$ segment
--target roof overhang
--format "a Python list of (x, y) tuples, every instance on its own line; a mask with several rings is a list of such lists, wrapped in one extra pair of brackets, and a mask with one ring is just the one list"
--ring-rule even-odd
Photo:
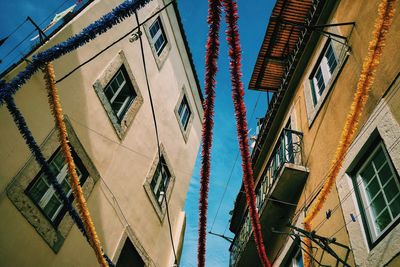
[(261, 90), (262, 91), (276, 92), (281, 84), (285, 71), (286, 63), (289, 57), (295, 49), (300, 36), (305, 28), (300, 26), (305, 24), (313, 4), (313, 0), (277, 0), (276, 4), (272, 12), (264, 39), (259, 52), (249, 85), (249, 89)]

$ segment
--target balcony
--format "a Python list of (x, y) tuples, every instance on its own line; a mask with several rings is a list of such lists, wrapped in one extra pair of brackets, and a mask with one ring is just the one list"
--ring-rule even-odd
[[(259, 213), (264, 242), (266, 246), (268, 257), (272, 260), (278, 252), (280, 245), (283, 240), (281, 236), (274, 235), (271, 231), (271, 228), (275, 228), (282, 229), (292, 217), (297, 203), (308, 175), (308, 170), (303, 165), (303, 152), (302, 133), (289, 129), (283, 129), (281, 134), (260, 180), (256, 188), (257, 208)], [(230, 266), (234, 267), (239, 266), (261, 266), (252, 234), (252, 229), (248, 210), (242, 220), (241, 227), (237, 234), (230, 248)]]

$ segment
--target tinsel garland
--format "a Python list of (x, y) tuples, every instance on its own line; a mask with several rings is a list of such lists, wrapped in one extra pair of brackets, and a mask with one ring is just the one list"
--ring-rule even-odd
[[(375, 79), (375, 74), (385, 43), (387, 33), (392, 23), (394, 15), (394, 10), (395, 0), (384, 0), (379, 4), (378, 11), (378, 16), (375, 23), (372, 40), (369, 42), (368, 53), (364, 61), (356, 92), (342, 132), (339, 144), (329, 172), (326, 181), (315, 202), (304, 220), (304, 227), (307, 231), (311, 231), (312, 225), (312, 221), (322, 208), (336, 180), (338, 174), (343, 164), (346, 153), (356, 133), (361, 116), (367, 100), (369, 92)], [(304, 252), (304, 262), (306, 267), (311, 266), (311, 258)], [(307, 246), (306, 247), (307, 252), (311, 254), (311, 239), (306, 239)]]
[[(56, 178), (56, 174), (52, 172), (52, 171), (28, 127), (24, 118), (19, 110), (16, 106), (14, 100), (11, 96), (5, 98), (6, 105), (21, 135), (25, 141), (28, 147), (32, 153), (35, 159), (41, 167), (45, 175), (47, 180), (53, 187), (57, 195), (62, 201), (68, 212), (80, 231), (85, 237), (89, 241), (82, 221), (69, 199), (65, 194), (61, 186), (58, 182)], [(110, 266), (114, 266), (111, 261), (106, 255), (104, 255), (106, 259)]]
[(54, 69), (51, 63), (47, 63), (43, 71), (44, 73), (44, 78), (46, 82), (46, 86), (48, 93), (48, 99), (51, 111), (55, 119), (56, 126), (58, 130), (59, 139), (64, 157), (67, 163), (71, 188), (80, 216), (81, 217), (90, 243), (96, 255), (98, 261), (101, 266), (107, 267), (108, 265), (101, 247), (101, 244), (96, 232), (95, 228), (88, 210), (86, 201), (83, 194), (78, 175), (76, 171), (75, 165), (68, 142), (67, 130), (64, 121), (64, 117), (62, 112), (62, 108), (55, 83), (55, 76)]
[(151, 0), (127, 0), (99, 19), (95, 21), (85, 28), (79, 33), (56, 45), (32, 57), (31, 63), (28, 64), (25, 69), (17, 74), (17, 76), (8, 83), (4, 84), (0, 84), (0, 107), (4, 102), (6, 97), (14, 95), (18, 89), (22, 87), (30, 78), (37, 71), (47, 62), (51, 62), (65, 54), (69, 53), (84, 45), (110, 29), (135, 13), (139, 9), (149, 2)]
[(229, 46), (231, 82), (232, 84), (232, 96), (234, 104), (237, 129), (238, 138), (242, 160), (243, 182), (246, 195), (247, 204), (249, 208), (250, 218), (252, 226), (254, 239), (255, 241), (259, 257), (263, 266), (271, 266), (265, 250), (259, 219), (259, 215), (256, 206), (256, 197), (254, 189), (254, 183), (252, 166), (250, 158), (248, 134), (248, 129), (246, 117), (246, 109), (243, 97), (244, 95), (244, 90), (242, 81), (241, 62), (241, 53), (240, 40), (238, 28), (238, 9), (236, 0), (222, 0), (223, 2), (227, 27), (226, 33)]
[(210, 160), (212, 141), (214, 106), (215, 93), (214, 89), (216, 84), (215, 77), (217, 70), (217, 62), (219, 50), (219, 32), (221, 17), (221, 4), (220, 0), (209, 0), (208, 19), (209, 28), (206, 51), (205, 91), (206, 97), (203, 105), (204, 113), (202, 128), (202, 158), (200, 176), (200, 193), (199, 206), (198, 259), (198, 267), (205, 267), (206, 234), (208, 200), (208, 196), (210, 171)]

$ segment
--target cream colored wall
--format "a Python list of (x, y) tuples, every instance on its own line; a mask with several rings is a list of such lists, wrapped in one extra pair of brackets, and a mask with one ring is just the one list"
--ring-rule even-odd
[[(351, 50), (350, 54), (334, 86), (327, 96), (324, 103), (311, 125), (307, 111), (307, 94), (303, 91), (310, 89), (303, 86), (308, 80), (309, 74), (325, 42), (326, 38), (321, 38), (309, 60), (286, 112), (285, 118), (281, 123), (280, 129), (277, 133), (276, 139), (289, 118), (296, 118), (296, 130), (303, 132), (304, 136), (304, 152), (305, 166), (311, 170), (298, 205), (298, 210), (303, 209), (306, 199), (309, 206), (311, 197), (317, 192), (326, 176), (338, 145), (341, 132), (355, 92), (363, 61), (367, 53), (368, 43), (370, 39), (375, 19), (377, 15), (378, 0), (370, 1), (359, 1), (341, 0), (337, 5), (328, 23), (350, 22), (354, 21), (356, 25), (351, 32), (351, 26), (344, 26), (331, 29), (326, 28), (332, 32), (338, 31), (342, 36), (347, 36)], [(362, 116), (361, 125), (371, 116), (372, 111), (377, 105), (382, 96), (396, 76), (400, 68), (400, 58), (398, 50), (400, 20), (399, 15), (400, 4), (396, 3), (396, 13), (376, 75), (376, 79), (371, 91), (370, 96)], [(347, 245), (351, 246), (348, 234), (344, 226), (349, 220), (349, 213), (343, 213), (339, 201), (339, 197), (336, 187), (334, 187), (320, 213), (313, 221), (313, 226), (318, 226), (320, 222), (324, 222), (316, 234), (329, 237), (333, 234), (338, 241)], [(398, 96), (389, 107), (395, 117), (399, 122), (399, 99)], [(325, 212), (329, 209), (333, 210), (336, 206), (337, 209), (329, 220), (325, 220)], [(324, 258), (326, 264), (335, 264), (327, 254)], [(274, 265), (279, 266), (285, 255), (280, 255)], [(302, 216), (292, 223), (302, 226)], [(349, 263), (353, 266), (355, 261), (351, 253)], [(345, 251), (339, 249), (338, 254), (343, 257)], [(283, 251), (287, 251), (291, 243), (287, 243)], [(316, 254), (319, 259), (321, 250)], [(271, 152), (266, 158), (270, 157)], [(278, 141), (275, 139), (274, 144)]]
[[(157, 153), (156, 139), (140, 52), (139, 42), (130, 43), (127, 37), (61, 82), (57, 84), (64, 112), (69, 118), (80, 141), (99, 172), (101, 177), (113, 192), (125, 216), (141, 244), (157, 266), (171, 266), (173, 260), (166, 217), (161, 223), (143, 187), (145, 179)], [(166, 12), (162, 12), (164, 26), (171, 48), (168, 57), (159, 71), (145, 34), (143, 34), (144, 48), (150, 83), (159, 130), (160, 140), (164, 146), (176, 178), (169, 204), (173, 233), (180, 233), (182, 225), (182, 211), (192, 171), (200, 142), (201, 126), (201, 106), (193, 74), (190, 70), (183, 68), (189, 62), (181, 40), (181, 36), (175, 18), (168, 19)], [(0, 256), (3, 266), (96, 266), (96, 259), (90, 247), (74, 225), (58, 254), (54, 253), (41, 237), (9, 200), (5, 192), (6, 187), (29, 158), (30, 153), (5, 106), (0, 106), (1, 129), (0, 134), (0, 155), (1, 159), (0, 167), (0, 208), (2, 215), (0, 222)], [(126, 135), (122, 140), (118, 138), (102, 105), (93, 88), (93, 84), (99, 75), (120, 50), (123, 50), (143, 97), (144, 101)], [(116, 253), (125, 225), (117, 206), (102, 180), (98, 181), (88, 200), (89, 209), (106, 253), (112, 258)], [(16, 95), (16, 102), (24, 116), (36, 140), (40, 144), (54, 126), (48, 106), (42, 73), (37, 73), (30, 80)], [(134, 15), (106, 33), (73, 52), (60, 58), (54, 62), (56, 77), (60, 78), (78, 65), (133, 28), (136, 24)], [(78, 32), (95, 19), (108, 12), (121, 1), (96, 1), (70, 23), (45, 46), (47, 48)], [(187, 143), (183, 138), (174, 112), (183, 84), (188, 92), (188, 100), (193, 108), (194, 117)], [(153, 1), (139, 12), (139, 17), (142, 22), (156, 6), (163, 6), (162, 1)], [(6, 77), (10, 79), (25, 67), (24, 63)], [(175, 234), (175, 246), (179, 243), (180, 235)], [(168, 13), (171, 17), (174, 13), (169, 9)]]

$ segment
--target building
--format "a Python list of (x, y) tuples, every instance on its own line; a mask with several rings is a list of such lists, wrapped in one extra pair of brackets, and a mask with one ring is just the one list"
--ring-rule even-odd
[[(158, 127), (161, 149), (160, 159), (142, 59), (140, 42), (130, 35), (117, 42), (91, 61), (84, 63), (122, 36), (137, 26), (135, 16), (130, 17), (85, 45), (53, 62), (58, 81), (57, 85), (60, 95), (74, 158), (91, 215), (104, 250), (117, 266), (172, 266), (174, 262), (170, 230), (178, 259), (182, 248), (185, 226), (184, 203), (201, 138), (202, 96), (175, 2), (163, 8), (170, 1), (154, 0), (138, 11), (139, 22), (144, 22), (142, 36), (148, 76)], [(0, 254), (2, 266), (99, 266), (92, 249), (73, 222), (28, 149), (5, 105), (0, 107), (0, 158), (0, 208), (1, 214)], [(62, 185), (67, 195), (71, 194), (65, 162), (60, 152), (54, 121), (47, 102), (43, 73), (38, 72), (15, 94), (15, 101), (48, 162), (58, 173), (57, 179)], [(79, 32), (85, 27), (111, 10), (122, 2), (117, 0), (107, 1), (91, 1), (83, 10), (67, 21), (43, 46), (33, 52), (43, 51)], [(3, 78), (8, 81), (25, 68), (27, 62), (22, 61), (7, 72)], [(167, 217), (166, 197), (168, 204), (171, 230)], [(66, 75), (77, 66), (81, 66), (71, 74)]]
[[(249, 89), (272, 92), (272, 96), (252, 153), (252, 158), (258, 209), (264, 242), (268, 257), (274, 266), (303, 266), (304, 235), (309, 235), (304, 229), (303, 220), (321, 189), (335, 154), (356, 87), (372, 35), (379, 1), (317, 1), (277, 0), (268, 24), (266, 32), (253, 72)], [(399, 14), (400, 4), (396, 2), (396, 11), (376, 73), (376, 77), (360, 122), (360, 126), (345, 157), (345, 161), (335, 184), (318, 216), (313, 220), (312, 254), (314, 266), (399, 266), (400, 262), (400, 182), (399, 178), (400, 168), (400, 91), (400, 58), (397, 47), (400, 40), (399, 31), (400, 23)], [(245, 196), (242, 189), (236, 199), (229, 229), (235, 234), (230, 250), (230, 266), (261, 266), (252, 233)]]

